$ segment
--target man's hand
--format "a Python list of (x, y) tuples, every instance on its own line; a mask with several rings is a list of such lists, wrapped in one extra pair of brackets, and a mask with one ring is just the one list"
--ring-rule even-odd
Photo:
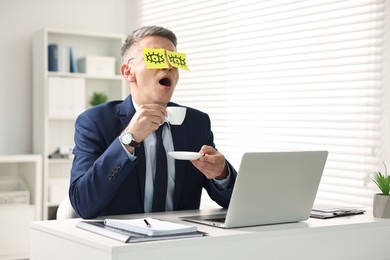
[(159, 128), (159, 127), (164, 121), (167, 114), (166, 107), (156, 104), (146, 104), (138, 106), (139, 108), (131, 120), (129, 124), (124, 130), (131, 133), (135, 141), (141, 142), (148, 136), (153, 132)]
[(191, 161), (194, 166), (199, 170), (209, 179), (225, 179), (228, 175), (228, 170), (225, 158), (223, 154), (219, 152), (215, 149), (213, 147), (204, 145), (199, 152), (204, 155), (204, 156), (196, 160)]

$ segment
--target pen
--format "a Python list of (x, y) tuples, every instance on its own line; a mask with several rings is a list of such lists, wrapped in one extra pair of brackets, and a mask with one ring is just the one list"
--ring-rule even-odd
[(150, 228), (151, 228), (151, 226), (149, 222), (145, 219), (144, 220), (144, 221), (147, 227)]

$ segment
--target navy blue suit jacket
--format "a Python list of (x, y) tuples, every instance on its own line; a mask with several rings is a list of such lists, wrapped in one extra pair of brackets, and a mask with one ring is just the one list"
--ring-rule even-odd
[[(75, 138), (74, 159), (71, 174), (71, 181), (69, 194), (72, 205), (79, 215), (84, 218), (93, 218), (98, 216), (123, 214), (144, 213), (145, 172), (145, 157), (142, 145), (134, 150), (137, 158), (134, 162), (129, 159), (120, 142), (118, 137), (128, 124), (135, 113), (130, 94), (124, 101), (113, 101), (91, 108), (84, 112), (77, 118), (75, 126)], [(228, 162), (231, 175), (230, 182), (227, 189), (221, 190), (213, 181), (209, 180), (188, 161), (175, 160), (175, 177), (174, 210), (199, 209), (202, 189), (206, 189), (210, 197), (222, 207), (228, 207), (237, 172)], [(203, 145), (214, 145), (209, 116), (202, 112), (191, 108), (187, 108), (186, 118), (181, 126), (172, 125), (171, 128), (175, 151), (199, 151)], [(171, 103), (167, 106), (176, 106), (177, 104)]]

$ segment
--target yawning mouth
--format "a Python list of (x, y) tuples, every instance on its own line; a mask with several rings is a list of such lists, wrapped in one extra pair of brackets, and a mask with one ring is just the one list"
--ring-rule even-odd
[(171, 80), (169, 78), (165, 77), (166, 78), (162, 78), (159, 82), (160, 84), (164, 86), (169, 87), (171, 86)]

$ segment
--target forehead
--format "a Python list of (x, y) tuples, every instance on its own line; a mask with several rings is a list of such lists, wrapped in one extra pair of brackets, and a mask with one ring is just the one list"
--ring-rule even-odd
[(141, 51), (144, 48), (158, 49), (162, 48), (171, 51), (176, 51), (176, 48), (172, 42), (168, 39), (164, 37), (154, 36), (149, 36), (142, 38), (138, 43), (138, 45), (140, 48)]

